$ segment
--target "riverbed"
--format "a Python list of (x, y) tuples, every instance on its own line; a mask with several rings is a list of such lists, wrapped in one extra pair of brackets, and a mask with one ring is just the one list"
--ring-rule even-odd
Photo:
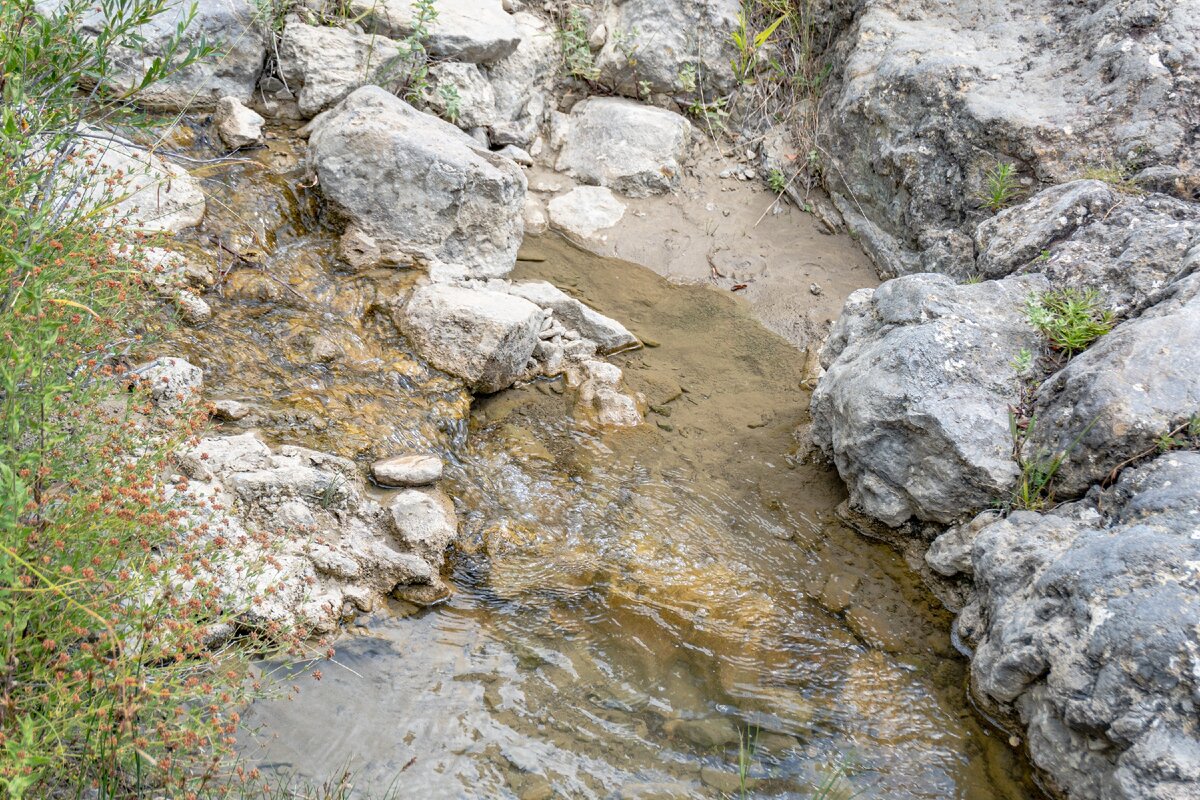
[(400, 449), (433, 450), (448, 463), (444, 488), (455, 498), (462, 534), (450, 560), (451, 599), (426, 610), (397, 601), (348, 625), (332, 659), (285, 678), (302, 688), (293, 699), (261, 702), (247, 711), (242, 753), (265, 771), (320, 781), (349, 769), (360, 796), (429, 797), (814, 797), (824, 782), (866, 798), (1025, 798), (1038, 796), (1026, 764), (1001, 732), (991, 728), (967, 705), (966, 664), (950, 646), (950, 620), (895, 552), (840, 525), (832, 512), (845, 496), (833, 468), (812, 460), (800, 436), (808, 403), (805, 355), (763, 325), (726, 290), (673, 284), (641, 266), (588, 254), (553, 236), (527, 240), (513, 279), (545, 279), (627, 325), (647, 346), (612, 358), (648, 403), (647, 421), (633, 430), (602, 431), (572, 417), (568, 388), (546, 379), (487, 397), (471, 398), (458, 383), (421, 362), (393, 327), (387, 309), (420, 278), (416, 271), (350, 272), (335, 259), (334, 234), (304, 179), (293, 142), (275, 145), (210, 178), (211, 212), (195, 238), (217, 258), (212, 323), (170, 334), (171, 344), (205, 371), (207, 396), (251, 402), (258, 411), (240, 424), (267, 437), (369, 461)]

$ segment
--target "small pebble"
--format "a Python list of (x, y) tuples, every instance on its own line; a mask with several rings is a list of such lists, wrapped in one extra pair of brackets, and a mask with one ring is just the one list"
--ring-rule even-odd
[(815, 283), (811, 283), (809, 289), (810, 293), (815, 296), (819, 296), (823, 294), (823, 290), (821, 286)]

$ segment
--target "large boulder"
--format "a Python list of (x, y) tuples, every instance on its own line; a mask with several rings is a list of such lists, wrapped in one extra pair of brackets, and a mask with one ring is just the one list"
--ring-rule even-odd
[(1040, 386), (1034, 404), (1035, 426), (1029, 436), (1028, 449), (1050, 459), (1061, 454), (1063, 460), (1054, 480), (1058, 497), (1065, 499), (1085, 493), (1091, 484), (1106, 480), (1112, 472), (1138, 456), (1154, 452), (1159, 440), (1200, 416), (1200, 273), (1173, 284), (1173, 294), (1137, 318), (1121, 324)]
[(1020, 401), (1020, 381), (1012, 363), (1023, 349), (1035, 350), (1040, 338), (1026, 320), (1025, 306), (1031, 293), (1048, 288), (1041, 276), (1025, 276), (961, 286), (943, 275), (919, 274), (886, 282), (877, 289), (852, 293), (820, 356), (824, 372), (811, 399), (813, 441), (834, 461), (849, 490), (853, 508), (896, 527), (912, 517), (947, 524), (1008, 497), (1018, 476), (1008, 409)]
[(632, 97), (642, 97), (646, 84), (652, 92), (691, 98), (697, 92), (710, 100), (727, 94), (736, 87), (732, 64), (739, 54), (730, 35), (737, 27), (742, 4), (736, 0), (612, 0), (604, 4), (600, 18), (608, 36), (595, 61), (603, 81), (612, 83), (618, 91)]
[[(207, 0), (198, 4), (187, 0), (167, 0), (164, 11), (136, 29), (138, 41), (116, 49), (110, 54), (112, 71), (105, 78), (118, 91), (128, 91), (138, 86), (150, 65), (163, 55), (181, 23), (195, 10), (195, 15), (186, 29), (175, 60), (203, 40), (217, 49), (215, 53), (138, 91), (135, 101), (146, 107), (167, 110), (212, 110), (221, 98), (231, 96), (242, 102), (250, 101), (266, 56), (267, 42), (258, 7), (252, 0)], [(109, 30), (104, 8), (124, 8), (121, 4), (88, 4), (78, 24), (84, 34), (94, 36)], [(58, 13), (71, 4), (66, 0), (39, 0), (35, 5), (41, 13)]]
[(986, 706), (1015, 712), (1026, 726), (1029, 753), (1057, 790), (1074, 800), (1179, 800), (1200, 797), (1200, 591), (1196, 565), (1200, 563), (1200, 454), (1193, 452), (1164, 453), (1148, 465), (1125, 473), (1113, 489), (1045, 515), (1022, 511), (985, 526), (974, 538), (970, 556), (976, 591), (958, 621), (958, 630), (974, 649), (971, 666), (973, 692)]
[[(424, 44), (431, 54), (450, 60), (487, 64), (499, 61), (514, 52), (522, 38), (521, 30), (502, 6), (501, 0), (435, 0), (436, 17), (429, 25)], [(417, 19), (415, 5), (411, 0), (350, 0), (350, 15), (373, 32), (398, 39), (412, 35)]]
[(502, 276), (512, 269), (523, 234), (523, 208), (527, 181), (520, 168), (508, 159), (494, 155), (451, 124), (417, 110), (382, 89), (369, 86), (357, 90), (318, 120), (309, 140), (309, 158), (324, 195), (338, 213), (375, 240), (382, 249), (453, 266), (475, 276)]
[(306, 25), (291, 17), (286, 24), (279, 45), (279, 71), (288, 89), (297, 96), (298, 109), (306, 117), (311, 117), (343, 99), (355, 89), (391, 73), (406, 56), (408, 50), (386, 37), (353, 32), (339, 27)]
[(506, 388), (525, 374), (538, 342), (544, 316), (542, 309), (525, 299), (500, 292), (439, 284), (418, 288), (396, 315), (397, 325), (424, 359), (438, 369), (461, 378), (475, 391), (490, 393)]
[(972, 242), (975, 226), (990, 213), (983, 202), (987, 172), (1001, 162), (1014, 164), (1018, 188), (1065, 182), (1093, 168), (1139, 173), (1185, 197), (1200, 190), (1200, 148), (1196, 147), (1194, 110), (1200, 103), (1200, 29), (1200, 0), (1158, 1), (1095, 0), (1083, 7), (1054, 0), (1034, 0), (1018, 5), (1001, 0), (955, 3), (942, 0), (854, 1), (829, 0), (818, 5), (852, 7), (855, 13), (830, 51), (835, 81), (820, 110), (827, 131), (823, 171), (836, 203), (886, 276), (928, 270), (965, 277), (976, 272)]
[(632, 197), (642, 197), (674, 190), (679, 184), (684, 160), (691, 142), (692, 128), (686, 119), (672, 111), (644, 105), (628, 99), (594, 97), (578, 103), (572, 111), (556, 168), (572, 175), (584, 183), (608, 187)]

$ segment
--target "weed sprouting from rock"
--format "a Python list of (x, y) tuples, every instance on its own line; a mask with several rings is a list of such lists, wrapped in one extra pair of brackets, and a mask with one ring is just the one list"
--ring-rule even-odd
[(1115, 323), (1114, 315), (1102, 305), (1098, 292), (1094, 290), (1079, 290), (1067, 288), (1049, 291), (1031, 298), (1027, 305), (1027, 317), (1030, 323), (1048, 339), (1052, 347), (1070, 357), (1086, 349), (1098, 339), (1111, 330)]
[(1016, 169), (1012, 163), (1002, 162), (988, 169), (984, 175), (984, 187), (981, 199), (984, 205), (993, 212), (997, 212), (1011, 205), (1020, 195), (1020, 187), (1017, 180)]

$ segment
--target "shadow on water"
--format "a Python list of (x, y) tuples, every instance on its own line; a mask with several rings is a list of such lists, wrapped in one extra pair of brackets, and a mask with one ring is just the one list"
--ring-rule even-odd
[(270, 436), (367, 460), (401, 448), (435, 449), (448, 460), (445, 488), (456, 498), (463, 531), (450, 576), (457, 591), (448, 603), (426, 612), (398, 603), (361, 621), (340, 643), (320, 682), (304, 679), (297, 699), (262, 702), (247, 710), (243, 752), (263, 768), (323, 779), (348, 764), (363, 795), (393, 789), (398, 797), (726, 797), (809, 798), (833, 768), (845, 770), (844, 788), (866, 798), (1020, 799), (1036, 796), (1026, 765), (966, 705), (965, 666), (949, 646), (949, 616), (934, 603), (894, 552), (857, 536), (832, 518), (844, 491), (828, 467), (808, 463), (793, 433), (807, 412), (802, 355), (763, 328), (732, 298), (706, 288), (673, 286), (641, 267), (588, 255), (555, 238), (529, 241), (515, 277), (547, 279), (623, 322), (652, 347), (614, 357), (652, 409), (644, 426), (602, 433), (573, 422), (562, 384), (548, 381), (474, 400), (414, 356), (390, 323), (389, 308), (414, 280), (410, 273), (351, 274), (338, 267), (310, 200), (296, 186), (295, 155), (282, 149), (258, 156), (271, 170), (236, 169), (209, 186), (219, 203), (200, 235), (254, 256), (223, 280), (209, 327), (176, 333), (174, 344), (205, 369), (210, 396), (251, 400), (258, 409), (248, 422)]

